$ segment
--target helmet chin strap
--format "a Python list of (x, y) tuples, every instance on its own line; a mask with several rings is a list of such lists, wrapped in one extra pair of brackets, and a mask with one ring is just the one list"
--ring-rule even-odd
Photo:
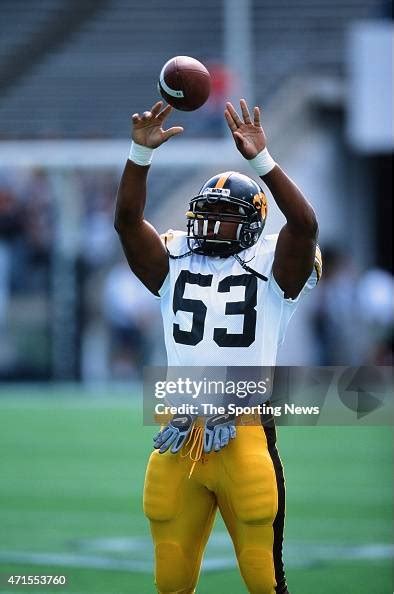
[(266, 282), (268, 281), (268, 277), (260, 273), (248, 266), (244, 260), (242, 260), (238, 254), (232, 254), (233, 258), (239, 263), (244, 270)]

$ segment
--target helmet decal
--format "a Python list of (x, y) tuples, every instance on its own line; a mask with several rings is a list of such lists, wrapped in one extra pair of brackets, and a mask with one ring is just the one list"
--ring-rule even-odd
[(227, 180), (232, 173), (233, 172), (227, 172), (220, 174), (219, 178), (215, 186), (216, 190), (217, 189), (223, 188)]
[(267, 209), (267, 200), (265, 195), (264, 192), (260, 192), (256, 194), (255, 194), (253, 198), (253, 203), (256, 209), (261, 211), (261, 215), (265, 218)]

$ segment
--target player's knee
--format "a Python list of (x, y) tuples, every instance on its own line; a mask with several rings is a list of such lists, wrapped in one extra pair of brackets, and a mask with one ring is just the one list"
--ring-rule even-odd
[(273, 554), (267, 550), (259, 548), (244, 548), (238, 556), (241, 573), (250, 593), (253, 594), (274, 594), (276, 584), (274, 570)]
[(183, 552), (181, 548), (177, 543), (167, 542), (163, 542), (155, 546), (156, 564), (156, 584), (160, 594), (193, 594), (195, 587), (192, 564)]

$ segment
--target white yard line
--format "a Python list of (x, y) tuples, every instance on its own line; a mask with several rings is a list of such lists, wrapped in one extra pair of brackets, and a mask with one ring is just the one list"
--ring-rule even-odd
[[(75, 544), (81, 550), (69, 553), (35, 553), (27, 551), (0, 551), (0, 561), (4, 563), (67, 567), (86, 569), (111, 570), (138, 573), (151, 573), (153, 566), (151, 555), (152, 548), (149, 540), (142, 538), (115, 538), (86, 541)], [(286, 566), (290, 568), (305, 567), (310, 567), (316, 564), (344, 561), (371, 561), (392, 559), (394, 555), (394, 545), (382, 543), (368, 543), (360, 545), (350, 545), (289, 541), (285, 549), (285, 558)], [(236, 567), (235, 557), (227, 535), (219, 533), (211, 538), (204, 564), (204, 571), (216, 571), (230, 569)], [(136, 551), (141, 558), (136, 558)], [(86, 553), (88, 548), (92, 553)], [(123, 558), (118, 558), (121, 552)]]

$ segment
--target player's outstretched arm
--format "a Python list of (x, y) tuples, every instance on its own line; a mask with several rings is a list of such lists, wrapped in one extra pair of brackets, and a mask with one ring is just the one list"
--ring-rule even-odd
[(146, 182), (153, 150), (162, 144), (171, 137), (182, 132), (183, 128), (176, 126), (163, 131), (163, 124), (172, 109), (169, 105), (162, 109), (163, 104), (160, 100), (147, 112), (132, 115), (132, 136), (133, 142), (131, 152), (122, 175), (117, 195), (115, 218), (114, 226), (119, 235), (126, 257), (131, 268), (136, 275), (150, 291), (157, 294), (168, 272), (168, 255), (158, 233), (151, 224), (144, 219), (144, 211), (146, 199)]
[(313, 270), (318, 230), (317, 220), (313, 209), (297, 186), (271, 158), (266, 147), (266, 137), (260, 121), (260, 111), (258, 107), (254, 107), (252, 120), (246, 101), (241, 99), (240, 103), (242, 119), (238, 114), (231, 103), (226, 104), (225, 117), (239, 151), (251, 164), (258, 173), (270, 190), (278, 206), (286, 218), (286, 223), (280, 232), (276, 248), (273, 266), (273, 275), (287, 298), (296, 298)]

